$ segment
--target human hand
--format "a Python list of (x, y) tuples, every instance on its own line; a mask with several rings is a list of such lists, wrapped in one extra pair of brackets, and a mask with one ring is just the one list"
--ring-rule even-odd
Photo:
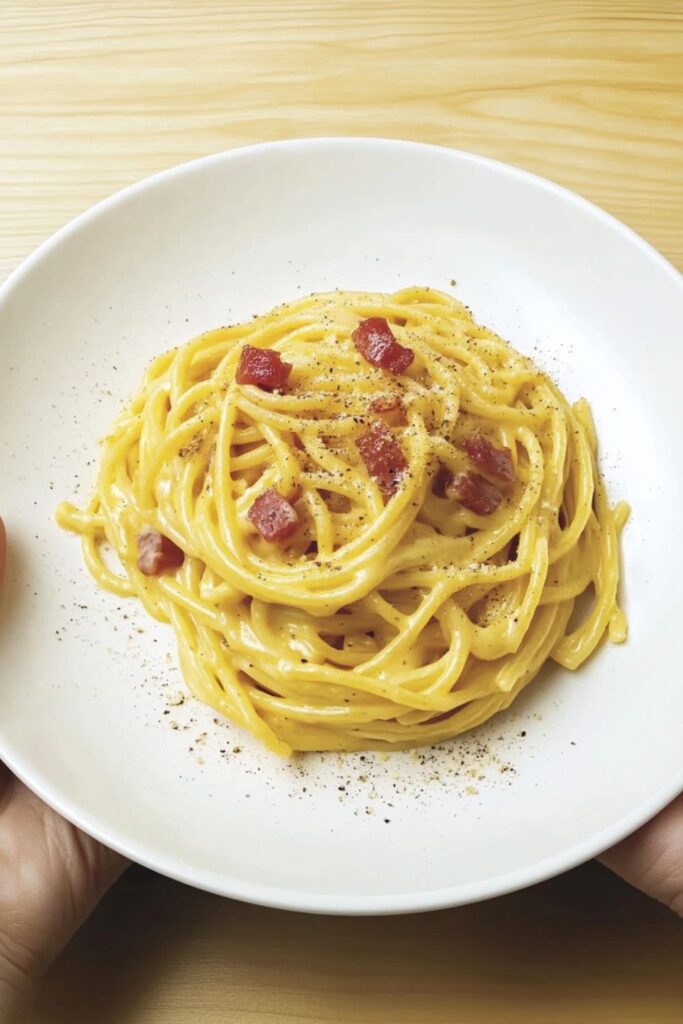
[[(125, 859), (83, 833), (46, 805), (9, 772), (0, 761), (0, 1021), (16, 1021), (29, 999), (34, 980), (45, 968), (92, 910), (100, 898), (127, 865)], [(0, 518), (0, 583), (4, 572), (6, 545), (4, 526)]]
[(630, 836), (603, 854), (599, 860), (630, 883), (666, 905), (683, 918), (683, 793), (677, 798), (653, 819)]

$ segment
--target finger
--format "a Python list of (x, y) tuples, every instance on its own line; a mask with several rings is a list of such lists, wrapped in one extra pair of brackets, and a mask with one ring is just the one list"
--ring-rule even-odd
[(667, 905), (683, 917), (683, 794), (682, 794), (651, 821), (601, 856), (599, 860), (631, 884)]
[[(45, 804), (21, 782), (15, 779), (10, 788), (10, 796), (0, 818), (0, 849), (3, 855), (3, 875), (0, 886), (0, 972), (3, 958), (8, 958), (30, 978), (39, 975), (61, 950), (127, 865), (127, 860), (78, 829)], [(0, 1021), (6, 1020), (0, 1009)]]

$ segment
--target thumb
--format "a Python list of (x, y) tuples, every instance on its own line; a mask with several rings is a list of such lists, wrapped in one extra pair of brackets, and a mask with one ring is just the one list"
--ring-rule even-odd
[(651, 821), (601, 856), (600, 861), (631, 884), (658, 900), (683, 917), (683, 793)]

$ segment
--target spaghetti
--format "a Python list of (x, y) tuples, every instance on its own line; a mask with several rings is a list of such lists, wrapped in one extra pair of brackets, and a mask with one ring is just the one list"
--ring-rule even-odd
[[(85, 511), (63, 502), (56, 513), (59, 525), (81, 535), (86, 564), (99, 585), (117, 594), (138, 597), (150, 614), (175, 629), (182, 672), (193, 694), (251, 732), (272, 751), (404, 748), (439, 742), (471, 728), (508, 706), (549, 658), (571, 670), (582, 664), (603, 638), (623, 642), (627, 624), (617, 602), (620, 532), (629, 512), (624, 502), (610, 507), (596, 462), (596, 437), (586, 401), (570, 406), (554, 384), (530, 361), (473, 319), (461, 303), (430, 288), (410, 288), (391, 295), (347, 292), (311, 295), (246, 323), (211, 331), (153, 361), (142, 386), (104, 440), (97, 488)], [(123, 572), (111, 570), (103, 553), (105, 541), (116, 551)], [(583, 594), (592, 600), (577, 625), (574, 605)]]

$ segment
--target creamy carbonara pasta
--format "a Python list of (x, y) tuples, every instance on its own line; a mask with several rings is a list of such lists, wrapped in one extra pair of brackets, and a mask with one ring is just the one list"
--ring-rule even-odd
[[(596, 439), (587, 402), (570, 405), (546, 375), (492, 332), (476, 324), (463, 304), (430, 288), (410, 288), (391, 295), (340, 291), (306, 297), (241, 325), (219, 328), (159, 357), (103, 442), (97, 487), (87, 509), (60, 504), (58, 524), (81, 535), (86, 564), (99, 584), (116, 594), (138, 597), (152, 616), (173, 626), (182, 670), (191, 692), (276, 751), (402, 748), (439, 742), (478, 725), (509, 705), (548, 659), (575, 670), (606, 636), (616, 643), (626, 639), (626, 621), (617, 603), (620, 532), (629, 508), (609, 504), (596, 462)], [(107, 542), (119, 557), (120, 573), (102, 555)]]

